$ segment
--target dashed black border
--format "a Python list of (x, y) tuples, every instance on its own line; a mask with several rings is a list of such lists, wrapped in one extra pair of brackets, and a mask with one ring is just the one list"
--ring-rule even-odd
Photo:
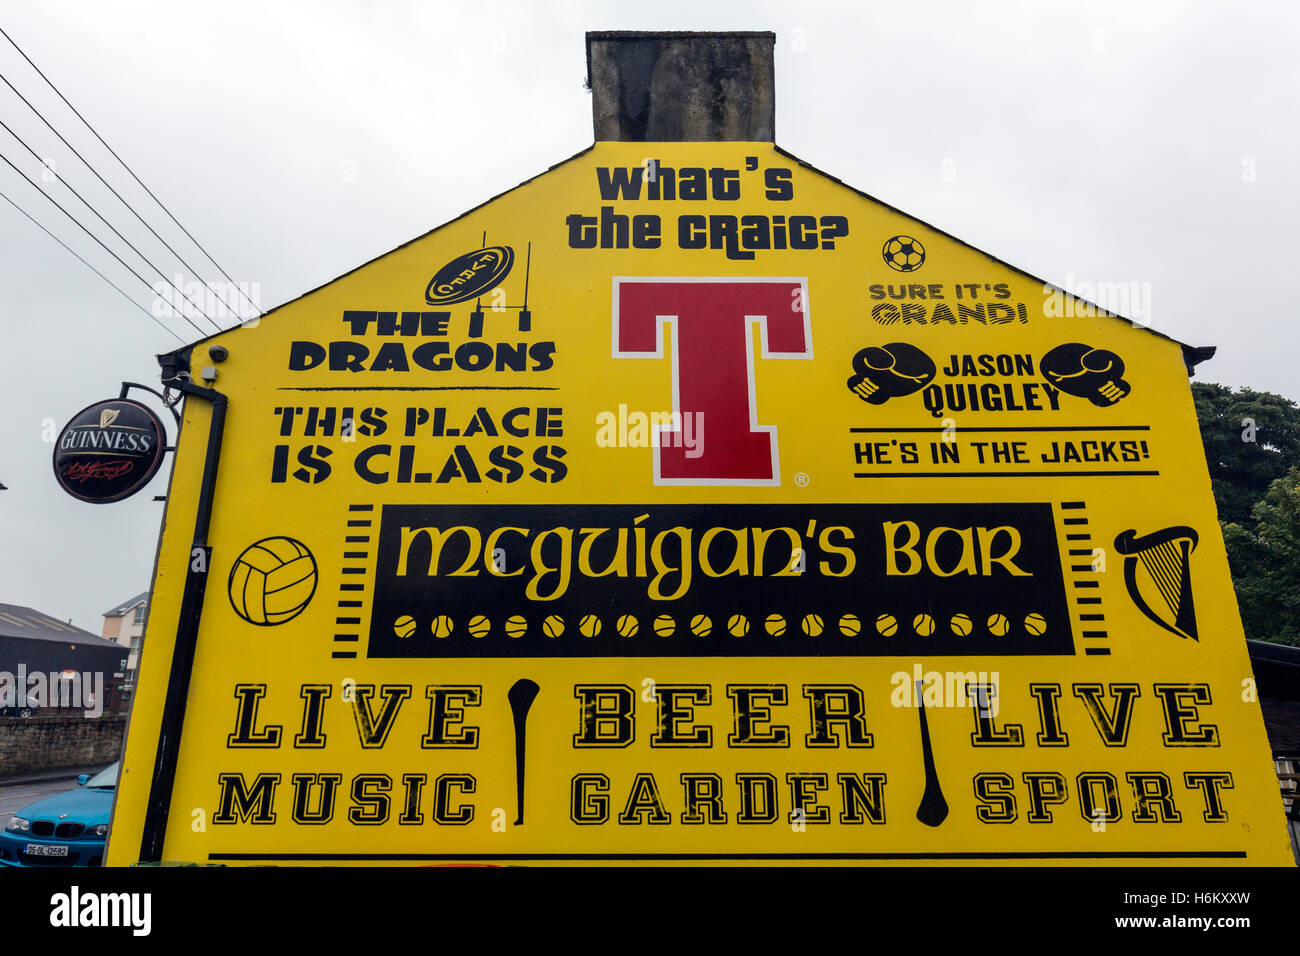
[(334, 649), (331, 654), (332, 659), (356, 659), (359, 652), (346, 647), (359, 643), (366, 609), (367, 570), (374, 547), (373, 515), (375, 504), (350, 504), (348, 508), (342, 554), (341, 572), (333, 638)]
[[(1062, 501), (1058, 503), (1064, 535), (1062, 546), (1072, 618), (1077, 625), (1076, 632), (1082, 640), (1091, 642), (1109, 640), (1109, 633), (1105, 628), (1105, 618), (1098, 574), (1091, 561), (1078, 563), (1081, 558), (1092, 558), (1095, 546), (1085, 501)], [(1110, 656), (1110, 646), (1090, 642), (1082, 648), (1084, 656)]]

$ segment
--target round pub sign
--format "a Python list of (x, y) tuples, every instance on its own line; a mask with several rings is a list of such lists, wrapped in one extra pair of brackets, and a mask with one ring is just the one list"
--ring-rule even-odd
[(164, 426), (152, 411), (140, 403), (125, 399), (115, 399), (94, 404), (79, 412), (59, 434), (53, 458), (55, 477), (66, 492), (81, 500), (93, 503), (115, 502), (133, 495), (148, 483), (160, 465), (166, 444)]

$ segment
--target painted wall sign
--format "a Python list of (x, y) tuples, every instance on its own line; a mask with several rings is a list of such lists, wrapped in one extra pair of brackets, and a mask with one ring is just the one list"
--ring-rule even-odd
[(148, 483), (160, 466), (167, 445), (165, 430), (157, 416), (146, 406), (128, 399), (115, 399), (96, 403), (76, 414), (58, 437), (53, 455), (53, 471), (60, 486), (72, 496), (91, 503), (107, 503), (122, 500), (136, 493)]
[(456, 257), (437, 271), (426, 288), (425, 300), (428, 305), (451, 305), (467, 301), (493, 289), (509, 274), (515, 259), (512, 248), (496, 246), (482, 249)]
[[(761, 144), (599, 144), (542, 176), (245, 327), (193, 346), (185, 361), (206, 366), (211, 343), (229, 349), (215, 386), (230, 398), (214, 495), (202, 613), (163, 851), (165, 859), (228, 863), (771, 861), (1288, 864), (1291, 854), (1178, 342), (1094, 309)], [(184, 589), (211, 411), (188, 398), (108, 860), (131, 863), (140, 855)]]

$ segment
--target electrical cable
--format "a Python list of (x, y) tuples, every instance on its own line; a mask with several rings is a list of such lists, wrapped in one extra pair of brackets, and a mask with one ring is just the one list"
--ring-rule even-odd
[[(0, 73), (0, 79), (82, 163), (149, 231), (157, 239), (197, 278), (203, 281), (198, 271), (169, 243), (144, 218), (95, 168), (12, 83), (8, 78)], [(237, 310), (230, 302), (218, 297), (218, 301), (238, 318), (242, 318)], [(211, 290), (211, 286), (205, 282), (205, 286)]]
[(20, 206), (4, 192), (0, 190), (0, 199), (3, 199), (93, 272), (112, 287), (128, 301), (139, 309), (157, 324), (183, 344), (185, 340), (173, 330), (167, 326), (155, 315), (134, 299), (119, 286), (101, 272)]
[[(6, 156), (0, 153), (0, 159), (21, 175), (37, 192), (49, 201), (88, 235), (152, 292), (157, 295), (153, 286), (74, 216), (69, 212), (25, 173), (20, 169)], [(203, 337), (208, 337), (207, 333), (193, 322), (182, 310), (178, 313), (188, 323)]]
[(212, 256), (181, 223), (120, 156), (109, 145), (97, 131), (68, 100), (4, 29), (0, 26), (0, 33), (49, 86), (141, 187), (194, 244), (231, 285), (259, 315), (264, 314), (256, 304), (251, 300)]
[[(186, 293), (128, 239), (115, 227), (69, 183), (55, 172), (50, 170), (55, 179), (66, 188), (141, 259), (165, 282), (170, 285), (193, 305), (198, 312), (218, 331), (223, 331), (220, 325), (212, 319), (194, 299)], [(16, 140), (43, 166), (49, 170), (48, 163), (4, 121), (0, 119), (0, 126)]]

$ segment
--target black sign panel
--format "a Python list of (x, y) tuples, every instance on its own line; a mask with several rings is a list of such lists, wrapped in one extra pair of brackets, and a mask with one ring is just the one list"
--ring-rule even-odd
[(115, 399), (97, 403), (79, 412), (59, 435), (53, 458), (55, 477), (66, 492), (81, 500), (94, 503), (115, 502), (131, 496), (146, 485), (159, 468), (166, 446), (165, 430), (157, 416), (143, 404), (127, 399)]
[(514, 260), (513, 248), (506, 246), (493, 246), (462, 255), (443, 266), (428, 283), (425, 295), (427, 304), (444, 306), (463, 302), (489, 291), (498, 285), (510, 273)]
[(946, 504), (566, 506), (384, 506), (381, 512), (368, 644), (369, 657), (576, 657), (1057, 655), (1075, 653), (1052, 506), (1046, 503)]

